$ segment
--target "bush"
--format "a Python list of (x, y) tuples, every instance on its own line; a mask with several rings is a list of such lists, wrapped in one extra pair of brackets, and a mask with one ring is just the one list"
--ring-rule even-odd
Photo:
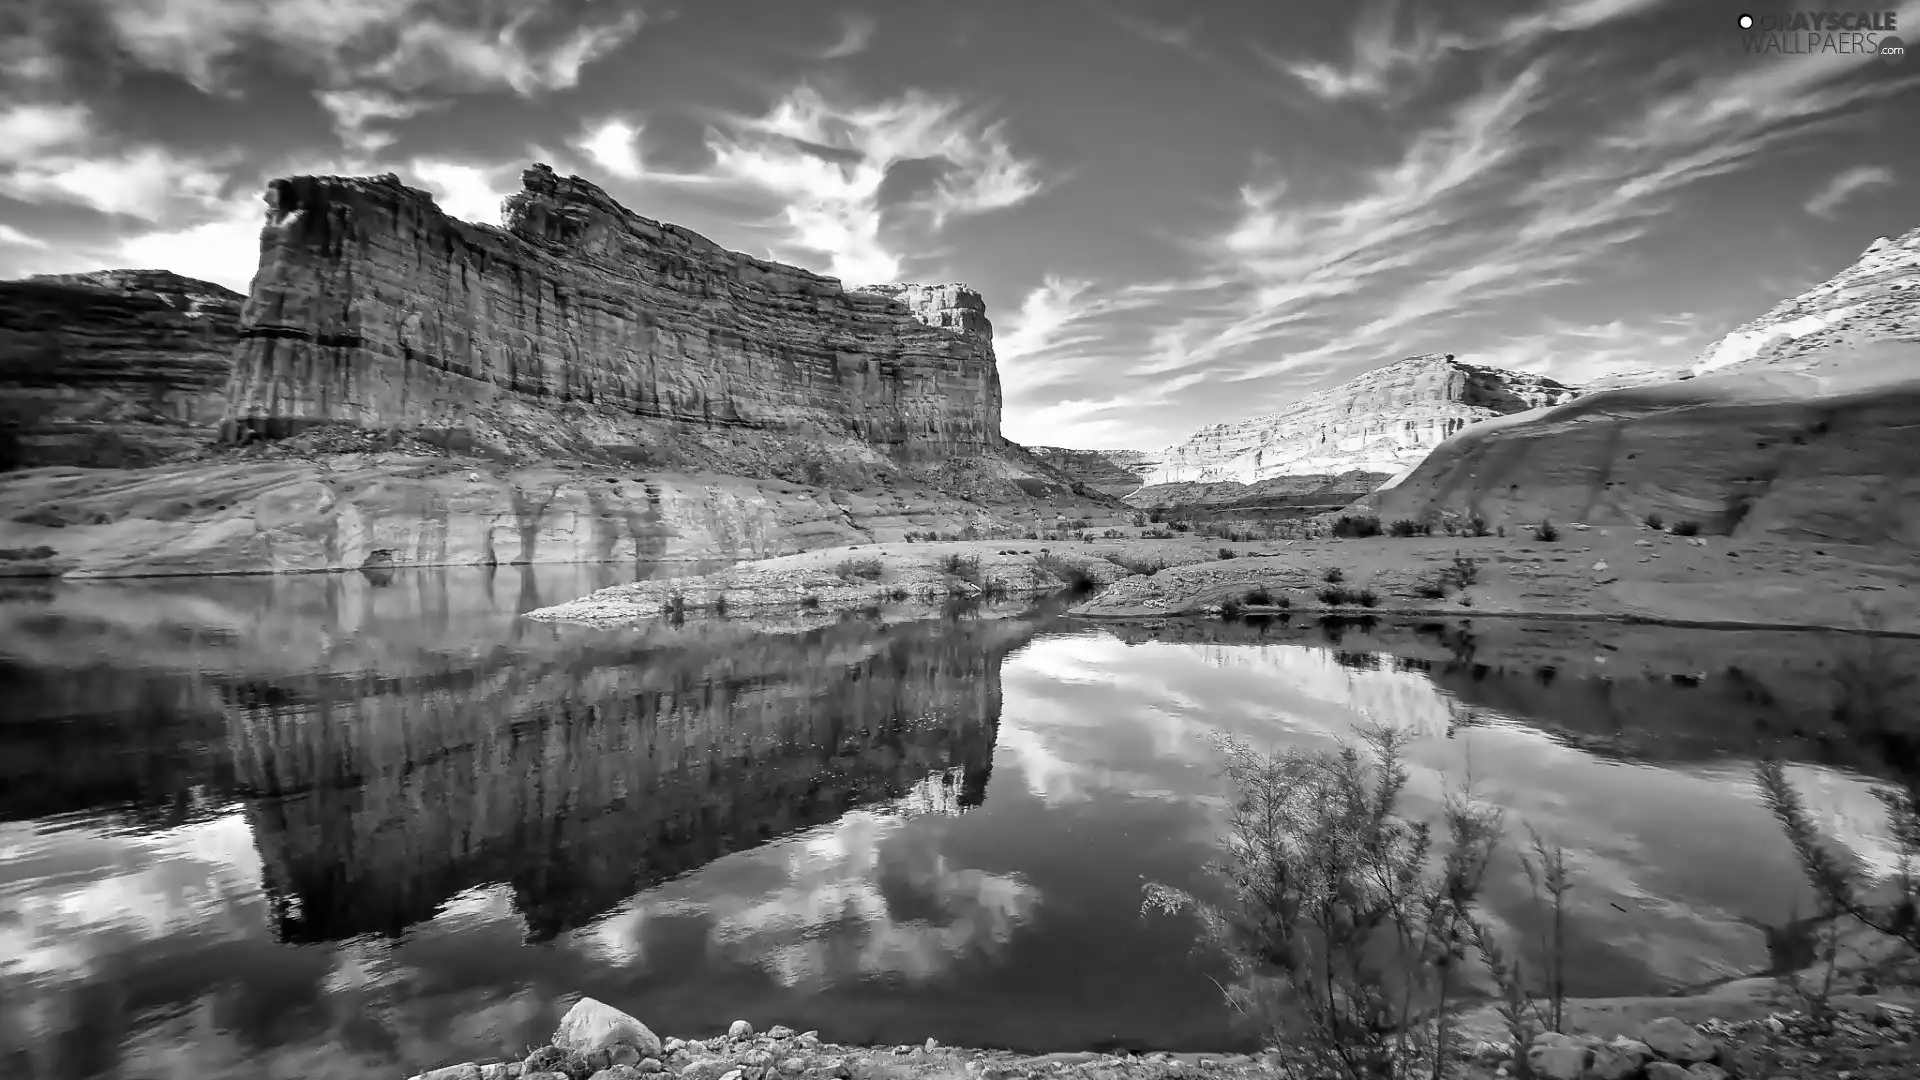
[(863, 559), (848, 558), (837, 564), (835, 571), (837, 576), (846, 581), (862, 580), (869, 581), (876, 581), (884, 575), (884, 565), (879, 558), (870, 557)]
[(1273, 606), (1274, 599), (1270, 591), (1263, 587), (1258, 587), (1245, 593), (1242, 599), (1245, 604), (1251, 606)]
[(1342, 515), (1333, 523), (1332, 532), (1333, 537), (1354, 538), (1361, 538), (1381, 535), (1381, 528), (1379, 520), (1376, 516), (1352, 516)]
[(1149, 529), (1141, 533), (1142, 538), (1155, 539), (1169, 539), (1173, 538), (1175, 534), (1169, 530), (1161, 529)]
[(951, 553), (941, 558), (936, 565), (942, 572), (959, 579), (976, 585), (981, 584), (981, 567), (978, 557), (956, 553)]
[(1476, 512), (1469, 517), (1466, 526), (1468, 534), (1475, 537), (1484, 537), (1492, 535), (1485, 517)]
[(1431, 525), (1410, 519), (1397, 519), (1389, 527), (1390, 536), (1401, 538), (1412, 537), (1418, 535), (1431, 535), (1432, 531)]
[(1698, 522), (1690, 520), (1675, 522), (1672, 531), (1674, 535), (1689, 537), (1698, 535), (1701, 527)]
[(1226, 598), (1220, 602), (1220, 614), (1223, 619), (1231, 621), (1240, 618), (1244, 612), (1240, 602), (1232, 598)]
[(1238, 554), (1232, 548), (1226, 547), (1222, 547), (1218, 549), (1218, 559), (1223, 560), (1227, 560), (1235, 558)]
[(1132, 515), (1131, 522), (1134, 527), (1143, 527), (1148, 524), (1148, 515), (1142, 512), (1136, 512)]
[(1148, 520), (1152, 523), (1157, 524), (1165, 522), (1165, 510), (1161, 508), (1153, 508), (1148, 515)]
[(1227, 956), (1235, 980), (1225, 991), (1231, 1006), (1272, 1026), (1269, 1043), (1283, 1049), (1282, 1075), (1406, 1080), (1457, 1054), (1451, 1016), (1470, 942), (1486, 938), (1474, 910), (1504, 824), (1499, 812), (1480, 809), (1463, 797), (1447, 799), (1443, 816), (1447, 849), (1435, 868), (1433, 826), (1399, 814), (1399, 802), (1410, 778), (1403, 762), (1406, 733), (1377, 725), (1360, 732), (1366, 750), (1347, 742), (1331, 752), (1291, 748), (1271, 755), (1237, 741), (1223, 740), (1231, 810), (1216, 873), (1227, 900), (1218, 904), (1156, 882), (1145, 886), (1142, 914), (1196, 914), (1205, 940)]
[(1088, 592), (1097, 587), (1097, 582), (1081, 567), (1050, 553), (1044, 553), (1036, 557), (1035, 564), (1041, 570), (1050, 574), (1076, 593)]
[(820, 605), (821, 601), (818, 595), (811, 593), (807, 593), (802, 596), (800, 600), (800, 606), (804, 609), (817, 609)]
[(713, 604), (713, 609), (716, 614), (723, 617), (727, 614), (728, 607), (725, 595), (721, 594), (716, 597)]
[(1364, 607), (1374, 607), (1377, 603), (1377, 594), (1370, 587), (1363, 587), (1351, 593), (1353, 601)]
[(1170, 529), (1179, 533), (1185, 533), (1191, 531), (1193, 527), (1192, 523), (1185, 521), (1175, 521), (1168, 523)]
[(1664, 529), (1664, 520), (1659, 513), (1654, 512), (1646, 515), (1644, 521), (1646, 526), (1657, 531)]
[(1165, 559), (1147, 558), (1123, 554), (1115, 554), (1107, 557), (1109, 561), (1135, 575), (1151, 576), (1167, 568), (1169, 564)]
[(1108, 539), (1117, 539), (1124, 538), (1125, 533), (1118, 529), (1110, 528), (1103, 532), (1103, 538)]
[(1480, 561), (1463, 555), (1456, 550), (1450, 565), (1443, 573), (1449, 577), (1456, 586), (1463, 589), (1478, 582)]
[(1322, 603), (1331, 606), (1339, 606), (1351, 603), (1354, 593), (1345, 586), (1337, 585), (1331, 585), (1317, 590), (1316, 596)]
[(1559, 537), (1559, 531), (1550, 520), (1544, 519), (1531, 527), (1531, 535), (1534, 540), (1544, 542), (1555, 542)]
[(1321, 580), (1330, 584), (1338, 584), (1345, 579), (1344, 571), (1338, 567), (1328, 567), (1321, 572)]

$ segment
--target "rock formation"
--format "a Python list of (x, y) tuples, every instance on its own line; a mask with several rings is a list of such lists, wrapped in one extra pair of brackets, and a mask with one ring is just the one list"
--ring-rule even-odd
[(1667, 522), (1692, 522), (1704, 532), (1844, 543), (1920, 546), (1920, 456), (1913, 433), (1920, 428), (1920, 229), (1893, 240), (1876, 241), (1857, 264), (1709, 347), (1701, 360), (1699, 377), (1590, 394), (1550, 410), (1484, 422), (1452, 438), (1365, 502), (1385, 517), (1480, 514), (1492, 521), (1632, 522), (1657, 513)]
[(222, 416), (242, 297), (217, 285), (153, 270), (117, 270), (0, 282), (0, 470), (48, 465), (144, 466), (192, 450), (209, 440)]
[(1127, 501), (1141, 507), (1177, 506), (1216, 511), (1288, 515), (1335, 508), (1363, 495), (1451, 435), (1480, 420), (1554, 404), (1571, 398), (1577, 391), (1546, 377), (1466, 364), (1449, 355), (1424, 354), (1377, 367), (1335, 387), (1309, 394), (1275, 413), (1240, 422), (1210, 426), (1156, 455), (1159, 462)]
[[(862, 460), (916, 462), (990, 454), (1000, 449), (1000, 390), (984, 303), (965, 286), (892, 286), (869, 292), (845, 290), (837, 280), (726, 250), (692, 231), (636, 216), (587, 181), (535, 165), (523, 174), (524, 189), (506, 200), (506, 228), (467, 224), (443, 214), (429, 195), (388, 176), (369, 179), (301, 176), (271, 183), (261, 266), (245, 308), (225, 430), (228, 439), (276, 438), (328, 422), (411, 432), (453, 448), (613, 454), (626, 459), (744, 471), (768, 450), (756, 431), (802, 436), (829, 452)], [(686, 460), (685, 442), (708, 435), (743, 447), (714, 449), (715, 461)]]
[(235, 315), (232, 294), (165, 275), (116, 271), (69, 281), (0, 285), (0, 384), (13, 385), (15, 464), (132, 466), (193, 452), (155, 469), (36, 470), (0, 478), (0, 576), (273, 572), (392, 565), (754, 558), (935, 527), (953, 530), (1099, 513), (1113, 506), (1002, 438), (992, 327), (979, 294), (961, 285), (893, 285), (849, 292), (834, 279), (727, 251), (688, 230), (635, 216), (588, 182), (535, 165), (509, 203), (506, 228), (460, 223), (395, 178), (294, 177), (273, 182), (252, 293)]
[(1127, 450), (1083, 450), (1037, 446), (1028, 448), (1030, 452), (1048, 465), (1089, 488), (1114, 497), (1123, 498), (1137, 490), (1145, 481), (1147, 474), (1159, 464), (1159, 455), (1150, 452)]

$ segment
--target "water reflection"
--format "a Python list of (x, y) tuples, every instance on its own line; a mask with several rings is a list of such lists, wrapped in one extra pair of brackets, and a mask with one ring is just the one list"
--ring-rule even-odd
[[(1192, 952), (1192, 926), (1138, 916), (1142, 879), (1198, 888), (1222, 810), (1210, 736), (1225, 731), (1261, 745), (1328, 745), (1370, 714), (1416, 730), (1410, 810), (1429, 813), (1460, 782), (1573, 849), (1577, 993), (1650, 992), (1765, 966), (1768, 926), (1805, 906), (1789, 853), (1746, 779), (1754, 748), (1783, 735), (1803, 790), (1838, 836), (1870, 859), (1886, 854), (1879, 813), (1852, 761), (1814, 738), (1823, 707), (1805, 670), (1826, 644), (1792, 636), (1631, 636), (1618, 627), (1165, 622), (1079, 627), (1056, 620), (894, 612), (580, 631), (526, 622), (516, 612), (609, 583), (605, 567), (31, 587), (0, 598), (0, 692), (15, 710), (0, 735), (0, 1066), (25, 1077), (315, 1077), (383, 1075), (517, 1049), (546, 1035), (569, 993), (606, 997), (676, 1034), (713, 1034), (734, 1017), (817, 1028), (841, 1040), (977, 1042), (1044, 1049), (1123, 1045), (1196, 1049), (1249, 1045), (1218, 1001), (1219, 963)], [(1536, 929), (1524, 882), (1510, 864), (1495, 874), (1491, 915), (1518, 942)]]

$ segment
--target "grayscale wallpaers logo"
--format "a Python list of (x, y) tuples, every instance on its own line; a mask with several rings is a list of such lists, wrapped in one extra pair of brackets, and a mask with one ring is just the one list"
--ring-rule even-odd
[(1874, 57), (1893, 65), (1903, 60), (1907, 51), (1902, 39), (1892, 33), (1897, 29), (1896, 11), (1800, 11), (1766, 14), (1741, 14), (1738, 19), (1745, 53), (1793, 55), (1826, 54)]

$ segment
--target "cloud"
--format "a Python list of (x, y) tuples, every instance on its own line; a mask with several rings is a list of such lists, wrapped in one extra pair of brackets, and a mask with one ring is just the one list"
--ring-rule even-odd
[(577, 85), (581, 67), (634, 36), (645, 20), (633, 8), (608, 21), (577, 23), (553, 0), (507, 0), (476, 6), (445, 0), (338, 0), (319, 18), (304, 0), (93, 0), (109, 32), (132, 59), (149, 69), (177, 74), (206, 93), (227, 93), (236, 58), (257, 56), (262, 47), (335, 87), (375, 81), (394, 89), (438, 88), (460, 90), (507, 88), (524, 95)]
[(265, 209), (258, 195), (230, 201), (212, 218), (176, 228), (165, 228), (137, 233), (117, 241), (112, 249), (116, 265), (162, 267), (183, 276), (216, 283), (244, 294), (248, 292), (260, 259), (260, 238)]
[[(839, 103), (804, 84), (781, 98), (763, 117), (728, 116), (709, 130), (707, 145), (713, 156), (710, 176), (759, 195), (780, 207), (776, 256), (809, 265), (826, 260), (827, 272), (856, 285), (897, 280), (903, 271), (905, 240), (917, 244), (955, 217), (986, 213), (1021, 203), (1043, 188), (1035, 165), (1014, 152), (1000, 127), (968, 114), (957, 100), (913, 90), (896, 99), (869, 104)], [(929, 165), (937, 175), (930, 182), (903, 194), (888, 189), (898, 167)]]
[(99, 154), (55, 153), (24, 161), (0, 175), (0, 193), (31, 203), (59, 203), (86, 207), (105, 214), (124, 215), (155, 223), (164, 222), (183, 207), (204, 207), (216, 204), (225, 181), (223, 163), (196, 157), (178, 156), (162, 146), (146, 145)]
[(361, 154), (373, 154), (392, 144), (394, 136), (389, 132), (368, 130), (368, 124), (372, 121), (406, 119), (430, 107), (427, 103), (402, 99), (383, 91), (366, 89), (335, 89), (315, 91), (315, 97), (333, 118), (336, 133), (347, 148)]
[(818, 59), (827, 60), (844, 58), (859, 54), (868, 48), (877, 28), (877, 21), (871, 16), (861, 13), (843, 13), (839, 19), (842, 29), (841, 37), (832, 45), (817, 55)]
[(47, 242), (4, 223), (0, 223), (0, 246), (22, 247), (38, 250), (47, 250), (50, 246)]
[(638, 147), (641, 128), (621, 118), (608, 118), (590, 126), (573, 144), (594, 163), (609, 174), (624, 180), (638, 180), (644, 171)]
[(1855, 195), (1876, 187), (1890, 186), (1896, 183), (1896, 174), (1892, 168), (1884, 166), (1856, 166), (1837, 173), (1803, 205), (1807, 213), (1819, 218), (1831, 218), (1836, 210)]
[(14, 105), (0, 115), (0, 145), (8, 146), (11, 156), (26, 158), (52, 149), (69, 146), (85, 139), (90, 131), (90, 115), (84, 107), (70, 104), (30, 103)]
[(456, 218), (473, 223), (500, 225), (502, 220), (502, 203), (507, 196), (519, 190), (519, 167), (510, 165), (487, 166), (441, 159), (417, 158), (409, 163), (410, 177), (431, 193), (443, 211)]

